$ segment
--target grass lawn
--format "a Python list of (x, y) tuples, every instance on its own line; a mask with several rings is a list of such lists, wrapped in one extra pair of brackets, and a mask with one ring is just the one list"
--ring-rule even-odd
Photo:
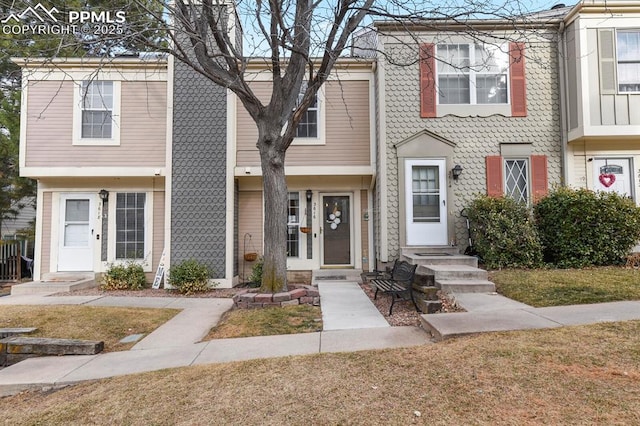
[(292, 306), (257, 309), (241, 309), (229, 311), (225, 314), (218, 325), (211, 330), (204, 340), (244, 337), (304, 333), (322, 331), (322, 317), (320, 308), (304, 304)]
[(617, 267), (603, 267), (583, 269), (549, 269), (527, 270), (509, 269), (491, 272), (489, 277), (496, 285), (498, 293), (510, 298), (532, 306), (539, 307), (597, 303), (630, 300), (640, 300), (640, 270)]
[(640, 321), (542, 330), (487, 334), (405, 349), (291, 357), (190, 367), (113, 378), (42, 393), (28, 393), (0, 399), (0, 411), (6, 424), (36, 425), (97, 424), (137, 424), (174, 425), (210, 424), (311, 425), (356, 424), (369, 425), (450, 424), (512, 424), (523, 425), (558, 424), (640, 424)]
[(37, 327), (37, 332), (28, 335), (34, 337), (64, 338), (103, 341), (105, 345), (105, 352), (129, 350), (135, 343), (122, 344), (118, 342), (124, 337), (134, 334), (148, 334), (177, 314), (181, 310), (169, 309), (152, 309), (109, 307), (72, 306), (1, 306), (0, 311), (0, 328), (19, 327)]

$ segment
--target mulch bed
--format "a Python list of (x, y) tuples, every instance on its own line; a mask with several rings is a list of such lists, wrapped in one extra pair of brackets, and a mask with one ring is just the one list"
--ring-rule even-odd
[[(369, 298), (391, 326), (419, 326), (421, 313), (416, 312), (415, 308), (410, 301), (396, 302), (394, 305), (392, 316), (388, 315), (389, 309), (391, 302), (391, 297), (387, 295), (378, 295), (378, 299), (374, 300), (374, 291), (369, 284), (364, 283), (360, 285)], [(454, 304), (444, 294), (438, 291), (438, 295), (442, 304), (442, 309), (438, 312), (442, 313), (459, 312), (465, 311)]]

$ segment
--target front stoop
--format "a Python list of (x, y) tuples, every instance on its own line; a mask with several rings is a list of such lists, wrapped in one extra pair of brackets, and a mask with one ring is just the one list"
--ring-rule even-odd
[(76, 280), (66, 281), (36, 281), (13, 285), (11, 288), (11, 295), (50, 294), (90, 288), (94, 288), (98, 287), (98, 281), (93, 277), (85, 278), (87, 277)]
[(494, 283), (488, 281), (488, 275), (487, 271), (476, 267), (465, 265), (432, 265), (424, 266), (418, 266), (418, 273), (421, 275), (432, 276), (436, 287), (448, 293), (488, 293), (496, 291)]

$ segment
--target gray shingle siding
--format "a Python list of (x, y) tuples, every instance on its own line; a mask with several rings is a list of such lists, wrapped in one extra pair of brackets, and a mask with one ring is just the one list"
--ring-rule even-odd
[(176, 60), (174, 75), (174, 100), (172, 158), (171, 226), (172, 230), (171, 245), (171, 264), (175, 265), (183, 260), (195, 259), (210, 266), (215, 272), (217, 278), (225, 276), (226, 237), (226, 152), (227, 148), (226, 133), (227, 108), (226, 103), (226, 90), (197, 73), (182, 63)]
[[(451, 115), (439, 118), (420, 119), (420, 97), (418, 65), (398, 66), (385, 63), (385, 84), (384, 88), (386, 124), (386, 146), (380, 146), (381, 155), (386, 155), (387, 175), (388, 246), (390, 259), (398, 257), (400, 248), (399, 224), (401, 219), (398, 203), (400, 186), (399, 182), (397, 153), (394, 145), (426, 129), (457, 144), (451, 162), (463, 166), (463, 173), (458, 182), (452, 184), (454, 197), (449, 208), (450, 220), (454, 220), (456, 242), (463, 251), (466, 246), (467, 236), (465, 223), (459, 216), (460, 210), (477, 194), (486, 194), (485, 156), (501, 154), (500, 143), (532, 143), (532, 154), (548, 156), (548, 179), (550, 185), (561, 182), (561, 145), (560, 106), (556, 42), (531, 35), (538, 40), (526, 43), (527, 52), (526, 65), (527, 117), (515, 118), (496, 115), (488, 117), (459, 117)], [(385, 50), (401, 56), (418, 55), (418, 47), (395, 44), (392, 40), (386, 39)]]

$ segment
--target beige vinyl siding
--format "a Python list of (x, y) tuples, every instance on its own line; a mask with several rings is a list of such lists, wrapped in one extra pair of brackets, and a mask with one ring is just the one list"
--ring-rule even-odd
[[(368, 209), (368, 193), (365, 189), (360, 191), (361, 203), (361, 212), (356, 212), (356, 214), (360, 214), (361, 236), (361, 250), (363, 259), (362, 264), (362, 271), (369, 271), (369, 261), (370, 257), (369, 250), (369, 231), (368, 226), (369, 222), (364, 220), (364, 211)], [(365, 257), (367, 260), (366, 262), (364, 259)]]
[(43, 192), (43, 201), (41, 206), (38, 207), (42, 209), (42, 242), (40, 247), (38, 247), (39, 252), (34, 255), (40, 257), (40, 268), (41, 274), (46, 273), (51, 271), (51, 256), (50, 258), (52, 235), (51, 237), (52, 227), (52, 192)]
[(154, 276), (157, 269), (164, 247), (164, 237), (165, 215), (165, 192), (153, 192), (153, 213), (152, 258), (152, 269)]
[[(262, 208), (262, 193), (258, 191), (240, 191), (239, 196), (238, 239), (239, 237), (238, 254), (241, 278), (248, 278), (250, 274), (254, 262), (248, 262), (244, 260), (244, 253), (256, 252), (262, 256), (263, 225)], [(251, 234), (251, 239), (247, 236), (245, 239), (245, 234)]]
[(166, 82), (147, 82), (141, 81), (121, 83), (121, 129), (119, 146), (72, 146), (73, 107), (74, 108), (73, 96), (74, 84), (70, 81), (40, 81), (29, 82), (26, 139), (26, 166), (31, 167), (133, 166), (152, 167), (163, 167), (165, 162), (166, 130)]
[[(325, 108), (325, 145), (292, 145), (287, 151), (286, 164), (292, 166), (358, 166), (370, 164), (369, 81), (344, 81), (342, 82), (329, 82), (325, 84), (325, 96), (320, 108)], [(255, 124), (240, 102), (238, 102), (237, 125), (237, 166), (260, 166), (259, 155), (256, 145), (258, 133)], [(270, 96), (270, 83), (261, 82), (251, 85), (259, 98), (267, 102)]]

